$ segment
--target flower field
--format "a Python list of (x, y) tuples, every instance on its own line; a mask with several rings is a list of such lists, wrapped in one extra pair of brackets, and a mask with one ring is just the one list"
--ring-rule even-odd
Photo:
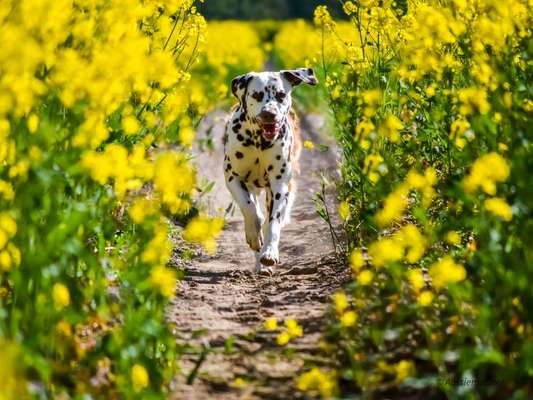
[[(533, 394), (533, 246), (532, 131), (533, 79), (532, 0), (363, 0), (343, 2), (344, 19), (334, 20), (324, 5), (316, 8), (313, 21), (205, 21), (194, 0), (7, 0), (0, 3), (0, 364), (0, 398), (168, 398), (173, 392), (185, 345), (177, 342), (164, 315), (182, 272), (175, 260), (190, 261), (192, 248), (215, 254), (224, 214), (207, 215), (200, 195), (206, 190), (190, 151), (199, 121), (212, 109), (231, 107), (232, 99), (228, 84), (234, 76), (269, 65), (273, 68), (314, 67), (322, 90), (296, 93), (296, 109), (323, 113), (339, 149), (338, 212), (344, 234), (338, 256), (352, 272), (351, 282), (333, 295), (323, 326), (319, 361), (308, 361), (292, 382), (301, 397), (377, 398), (417, 394), (434, 398), (530, 398)], [(306, 332), (294, 318), (281, 323), (269, 317), (264, 328), (276, 333), (275, 345), (283, 354)], [(310, 141), (304, 147), (320, 156)]]

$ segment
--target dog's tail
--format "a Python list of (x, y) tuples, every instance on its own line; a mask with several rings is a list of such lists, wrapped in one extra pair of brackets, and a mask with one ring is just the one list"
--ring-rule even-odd
[(293, 135), (293, 140), (290, 153), (290, 159), (292, 166), (293, 170), (300, 174), (299, 162), (300, 154), (302, 150), (302, 144), (300, 128), (300, 121), (293, 108), (289, 113), (289, 123), (291, 124)]

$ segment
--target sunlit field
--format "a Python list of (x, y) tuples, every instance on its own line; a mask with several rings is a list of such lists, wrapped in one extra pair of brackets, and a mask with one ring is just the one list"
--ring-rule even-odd
[[(374, 0), (340, 1), (342, 16), (333, 18), (327, 5), (318, 5), (311, 19), (205, 20), (201, 10), (215, 0), (3, 0), (0, 9), (0, 400), (32, 398), (76, 399), (169, 398), (282, 398), (285, 392), (297, 398), (376, 398), (525, 399), (533, 397), (533, 177), (533, 79), (532, 0)], [(232, 78), (249, 71), (290, 69), (312, 67), (320, 83), (318, 88), (297, 88), (293, 106), (305, 122), (319, 117), (325, 122), (304, 138), (305, 160), (333, 157), (334, 177), (321, 177), (304, 164), (299, 178), (320, 181), (323, 190), (310, 197), (302, 189), (297, 201), (317, 203), (312, 214), (329, 233), (318, 238), (335, 249), (328, 260), (343, 281), (328, 288), (325, 303), (311, 323), (274, 306), (246, 325), (247, 334), (229, 334), (216, 342), (198, 339), (218, 326), (199, 326), (186, 340), (181, 334), (175, 297), (180, 283), (192, 279), (187, 267), (209, 256), (216, 261), (229, 225), (227, 204), (206, 205), (213, 183), (198, 169), (199, 126), (235, 104), (230, 85)], [(206, 357), (244, 354), (246, 349), (233, 343), (244, 338), (250, 347), (267, 348), (271, 363), (297, 365), (281, 379), (259, 379), (251, 371), (232, 372), (231, 378), (214, 379), (202, 369), (220, 359)], [(242, 275), (249, 280), (264, 279), (266, 289), (297, 261), (289, 251), (277, 278)], [(207, 391), (185, 396), (182, 388), (200, 384)], [(222, 151), (222, 142), (213, 139), (211, 152)], [(319, 271), (323, 261), (315, 257), (308, 264)], [(180, 301), (187, 303), (187, 292), (179, 291)], [(333, 209), (325, 193), (333, 193)], [(303, 239), (313, 231), (298, 232)], [(323, 136), (327, 146), (314, 140)]]

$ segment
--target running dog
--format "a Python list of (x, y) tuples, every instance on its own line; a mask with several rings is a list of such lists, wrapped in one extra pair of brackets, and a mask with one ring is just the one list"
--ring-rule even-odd
[[(298, 159), (302, 148), (299, 130), (299, 122), (292, 108), (291, 92), (294, 87), (302, 83), (317, 85), (317, 80), (312, 69), (300, 68), (293, 70), (284, 70), (277, 72), (252, 72), (238, 76), (232, 80), (231, 87), (233, 93), (239, 102), (234, 108), (227, 125), (224, 137), (224, 170), (226, 185), (243, 214), (246, 240), (251, 249), (256, 253), (256, 271), (262, 273), (272, 273), (274, 265), (279, 263), (279, 246), (281, 228), (290, 222), (290, 213), (295, 198), (296, 186), (292, 175), (298, 171)], [(266, 193), (266, 220), (259, 202), (259, 196), (264, 189)]]

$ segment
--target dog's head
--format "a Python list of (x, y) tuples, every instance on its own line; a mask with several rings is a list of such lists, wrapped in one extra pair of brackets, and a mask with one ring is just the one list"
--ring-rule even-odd
[(284, 70), (277, 72), (252, 72), (235, 77), (231, 84), (233, 94), (239, 101), (244, 111), (254, 123), (258, 124), (261, 128), (262, 134), (267, 140), (272, 140), (276, 138), (280, 131), (282, 124), (289, 112), (292, 104), (291, 93), (292, 89), (299, 84), (304, 83), (311, 85), (316, 85), (318, 81), (315, 76), (313, 70), (309, 68), (301, 68), (293, 70)]

